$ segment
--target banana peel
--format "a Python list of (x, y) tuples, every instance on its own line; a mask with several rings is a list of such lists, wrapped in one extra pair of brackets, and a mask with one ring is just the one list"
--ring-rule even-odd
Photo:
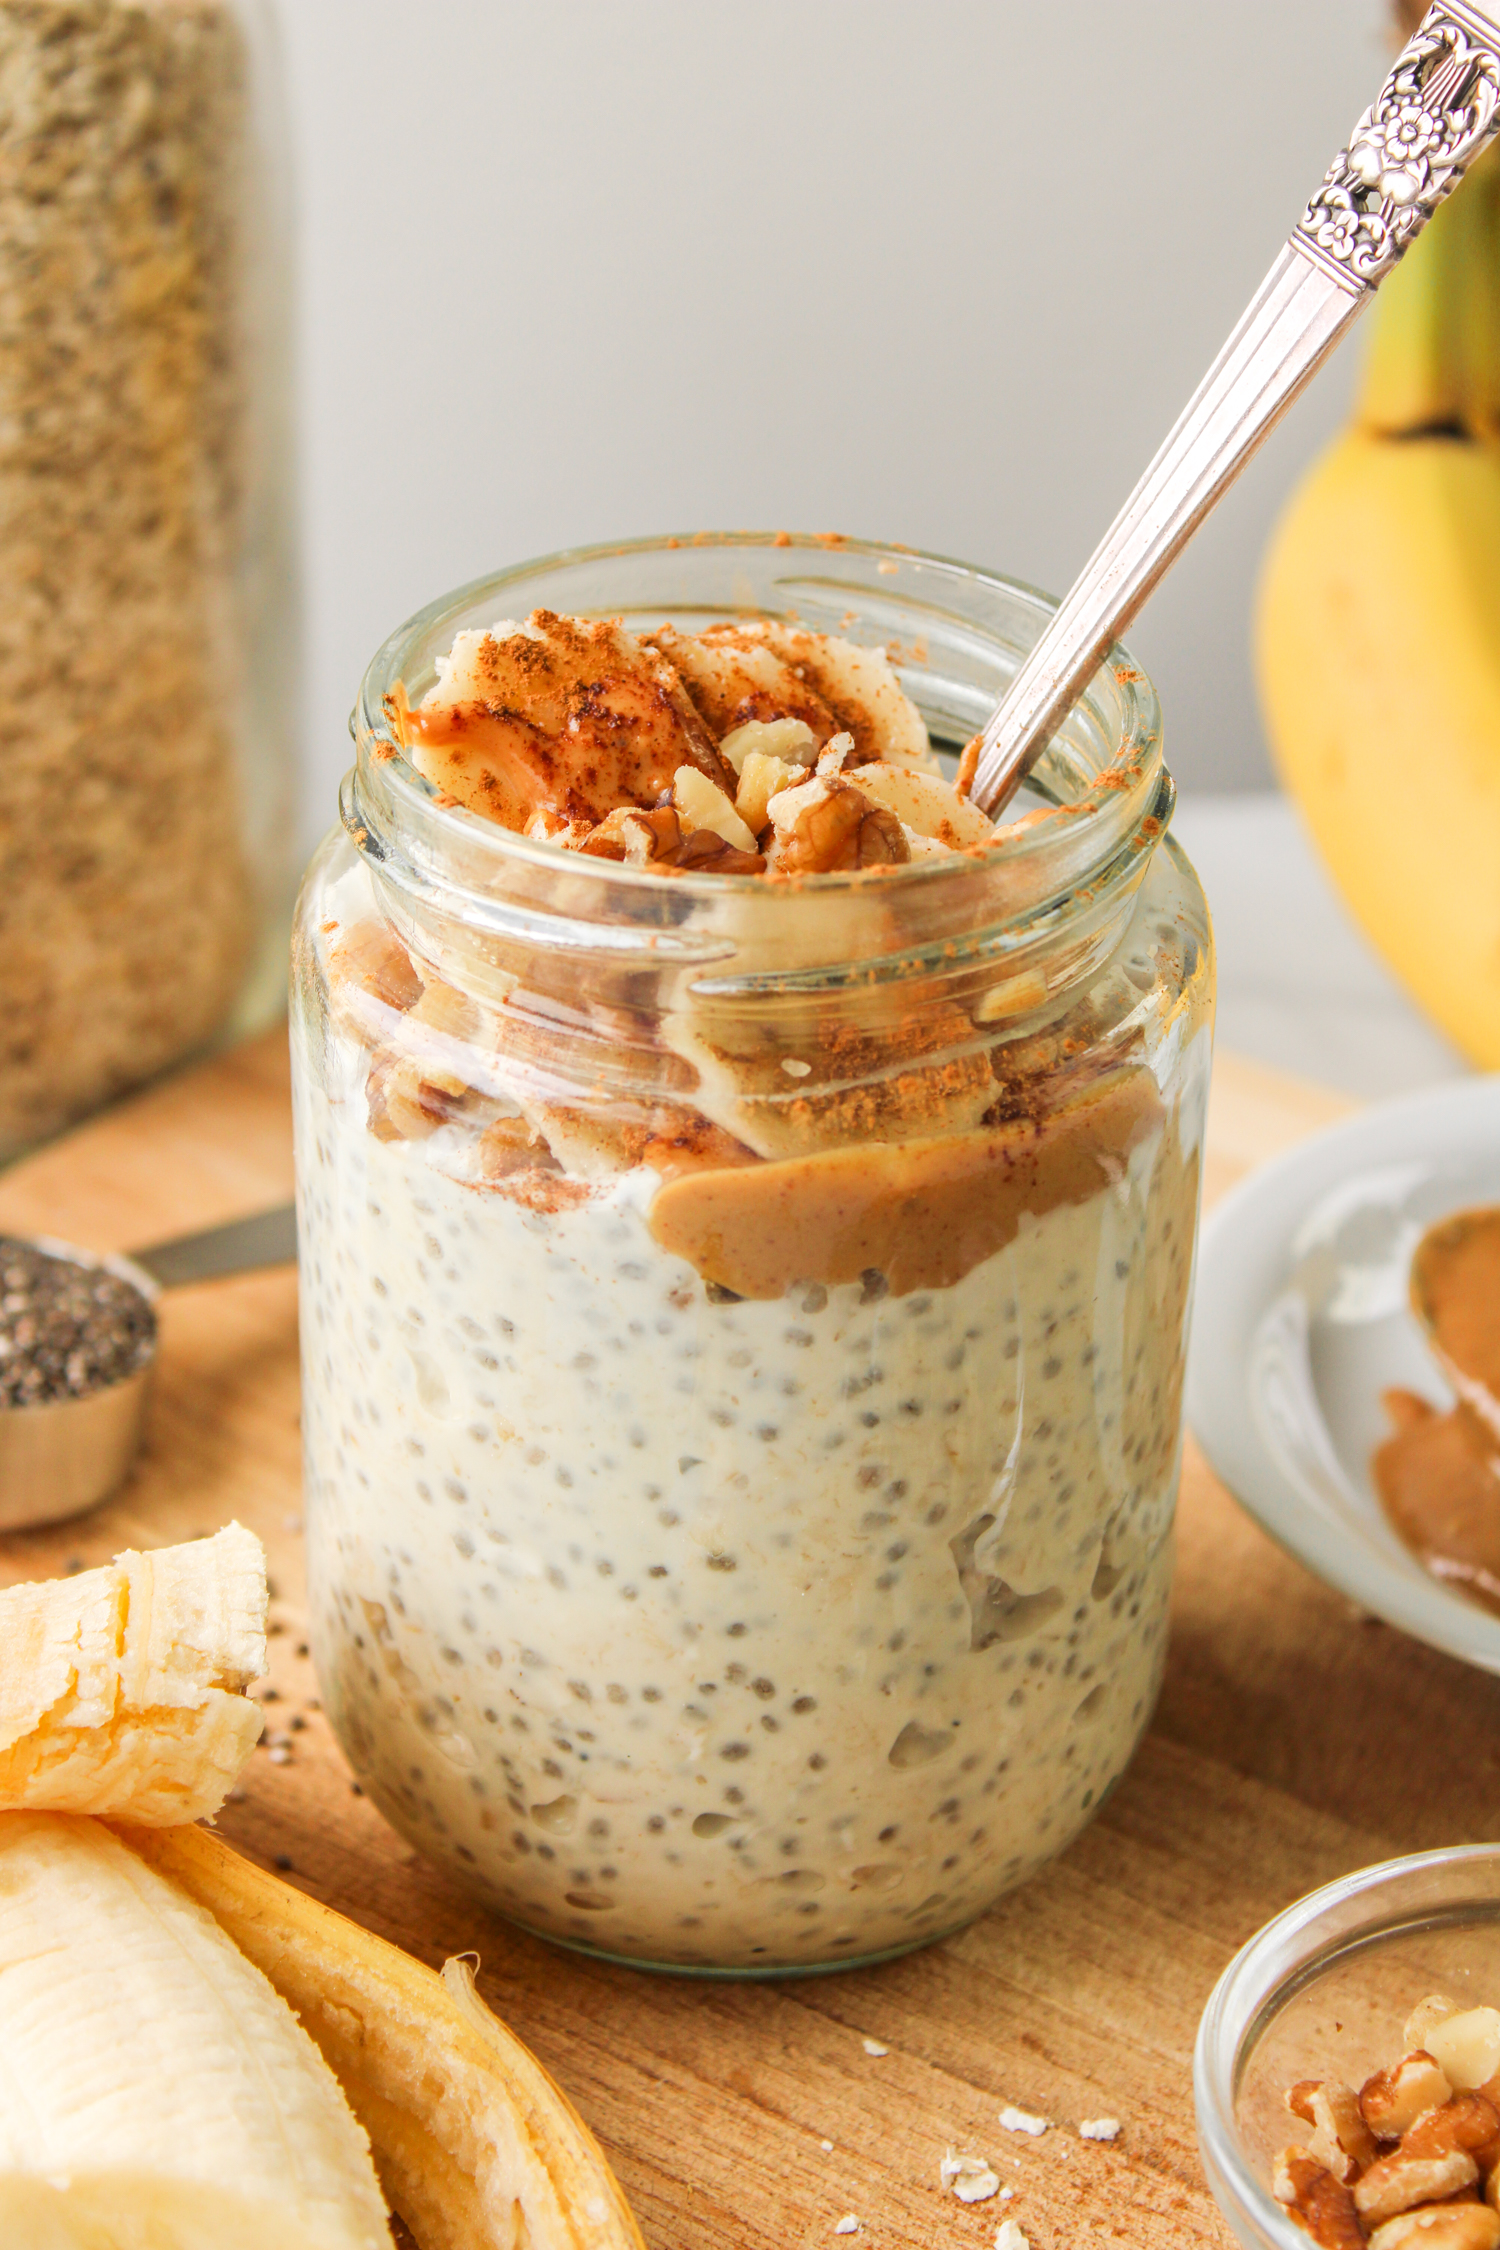
[(162, 1829), (118, 1825), (115, 1831), (143, 1860), (200, 1903), (292, 2007), (328, 2062), (369, 2137), (385, 2197), (425, 2250), (644, 2250), (639, 2231), (602, 2152), (565, 2097), (529, 2052), (482, 2004), (468, 1962), (451, 1959), (440, 1974), (239, 1856), (218, 1838), (197, 1827)]
[(1482, 157), (1383, 286), (1372, 310), (1370, 348), (1353, 423), (1320, 458), (1288, 503), (1268, 550), (1256, 607), (1257, 666), (1267, 727), (1278, 771), (1355, 918), (1419, 1005), (1480, 1067), (1500, 1068), (1500, 150)]

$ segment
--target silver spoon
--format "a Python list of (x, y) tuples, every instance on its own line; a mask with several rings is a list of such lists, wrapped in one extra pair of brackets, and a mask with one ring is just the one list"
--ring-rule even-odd
[(985, 726), (971, 795), (993, 817), (1014, 793), (1124, 630), (1210, 510), (1500, 126), (1500, 3), (1442, 0), (1430, 10), (1321, 186), (1212, 368)]
[[(31, 1528), (73, 1516), (97, 1504), (124, 1480), (140, 1444), (156, 1353), (154, 1338), (147, 1359), (127, 1376), (82, 1395), (0, 1410), (0, 1532)], [(132, 1286), (153, 1308), (163, 1290), (293, 1261), (297, 1254), (295, 1211), (290, 1204), (227, 1225), (158, 1243), (126, 1255), (103, 1257), (50, 1237), (8, 1237), (53, 1258), (114, 1275)]]

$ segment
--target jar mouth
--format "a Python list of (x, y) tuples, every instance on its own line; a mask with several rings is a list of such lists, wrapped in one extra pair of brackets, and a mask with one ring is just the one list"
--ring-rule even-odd
[(783, 916), (791, 901), (883, 899), (925, 923), (1028, 933), (1082, 894), (1096, 903), (1137, 881), (1169, 821), (1176, 793), (1163, 762), (1160, 706), (1149, 678), (1118, 643), (1034, 770), (1027, 806), (1043, 815), (1019, 832), (950, 856), (770, 883), (763, 878), (624, 867), (511, 831), (448, 800), (411, 764), (386, 715), (386, 700), (399, 680), (414, 704), (427, 692), (457, 633), (541, 608), (620, 620), (631, 631), (670, 621), (688, 632), (722, 618), (772, 616), (885, 649), (939, 748), (955, 752), (978, 730), (1058, 604), (1019, 581), (904, 546), (826, 535), (737, 532), (685, 534), (571, 549), (487, 575), (428, 604), (390, 635), (367, 667), (350, 723), (357, 760), (341, 791), (341, 817), (352, 840), (385, 880), (410, 893), (461, 894), (475, 923), (520, 936), (517, 914), (543, 913), (547, 944), (569, 943), (562, 923), (575, 923), (579, 950), (640, 946), (649, 927), (651, 950), (703, 960), (734, 949), (710, 934), (729, 901), (776, 900)]

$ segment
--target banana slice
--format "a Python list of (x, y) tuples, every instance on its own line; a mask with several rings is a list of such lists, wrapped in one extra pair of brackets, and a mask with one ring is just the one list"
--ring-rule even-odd
[(901, 765), (881, 763), (846, 769), (845, 779), (896, 815), (909, 830), (954, 852), (969, 844), (988, 845), (994, 841), (995, 827), (979, 808), (960, 796), (942, 776)]
[(415, 710), (394, 694), (389, 708), (416, 767), (455, 800), (513, 830), (578, 840), (619, 804), (655, 805), (681, 765), (692, 765), (723, 788), (735, 785), (682, 682), (660, 654), (609, 620), (573, 618), (538, 609), (522, 627), (505, 622), (490, 633), (461, 633), (440, 668), (439, 681)]
[(124, 1551), (112, 1564), (68, 1579), (17, 1585), (0, 1593), (0, 1806), (111, 1815), (150, 1825), (191, 1822), (220, 1808), (260, 1735), (264, 1716), (242, 1691), (265, 1670), (266, 1573), (264, 1551), (256, 1535), (233, 1523), (214, 1537), (144, 1554)]
[(133, 1850), (207, 1910), (294, 2009), (332, 2067), (371, 2141), (385, 2195), (426, 2250), (644, 2250), (622, 2193), (593, 2137), (534, 2058), (479, 2000), (467, 1963), (450, 1960), (441, 1975), (254, 1866), (202, 1829), (120, 1831)]
[(702, 637), (711, 643), (721, 632), (741, 634), (748, 642), (761, 642), (777, 654), (833, 714), (838, 728), (852, 733), (860, 762), (882, 761), (934, 772), (941, 771), (920, 712), (905, 692), (884, 648), (873, 648), (774, 620), (755, 620), (736, 628), (710, 627)]
[(7, 1812), (0, 1819), (0, 2241), (19, 2250), (352, 2250), (389, 2250), (391, 2235), (365, 2136), (317, 2049), (263, 1976), (232, 1944), (212, 1916), (96, 1822), (61, 1815)]

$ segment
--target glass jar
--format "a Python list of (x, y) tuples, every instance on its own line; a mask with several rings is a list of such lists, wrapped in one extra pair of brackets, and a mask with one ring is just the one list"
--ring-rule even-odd
[(279, 60), (263, 0), (0, 0), (5, 127), (0, 173), (0, 723), (7, 773), (0, 833), (0, 1156), (34, 1141), (210, 1040), (269, 1021), (285, 1004), (285, 937), (294, 879), (291, 797), (297, 682), (291, 428), (289, 236)]
[(1500, 1847), (1481, 1844), (1448, 1848), (1363, 1867), (1294, 1902), (1256, 1933), (1225, 1970), (1204, 2009), (1195, 2046), (1193, 2073), (1199, 2146), (1209, 2185), (1236, 2240), (1247, 2250), (1306, 2250), (1310, 2234), (1273, 2196), (1276, 2153), (1309, 2137), (1306, 2128), (1287, 2111), (1286, 2089), (1302, 2080), (1332, 2080), (1357, 2087), (1399, 2058), (1405, 2018), (1427, 1996), (1441, 1993), (1461, 2009), (1495, 2005), (1500, 1959)]
[(1211, 940), (1199, 885), (1165, 830), (1173, 802), (1152, 688), (1119, 650), (1038, 770), (1034, 823), (975, 853), (785, 882), (635, 870), (520, 837), (452, 805), (406, 762), (382, 713), (398, 680), (415, 701), (458, 631), (544, 608), (688, 628), (749, 611), (887, 647), (939, 745), (972, 734), (1049, 614), (1044, 598), (964, 566), (873, 544), (732, 536), (593, 550), (519, 568), (436, 604), (391, 637), (363, 681), (342, 822), (307, 877), (293, 957), (311, 1633), (326, 1708), (366, 1789), (401, 1833), (508, 1915), (570, 1946), (682, 1970), (779, 1973), (892, 1955), (956, 1928), (1065, 1847), (1119, 1777), (1150, 1715), (1162, 1667), (1212, 1006)]

